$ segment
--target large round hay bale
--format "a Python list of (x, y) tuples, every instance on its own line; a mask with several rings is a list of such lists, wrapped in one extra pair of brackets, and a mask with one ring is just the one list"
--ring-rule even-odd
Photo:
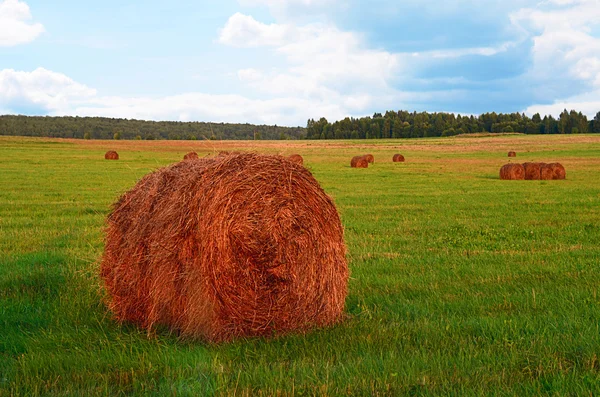
[(373, 164), (374, 162), (374, 156), (371, 154), (367, 154), (364, 156), (369, 164)]
[(180, 162), (147, 175), (117, 201), (109, 217), (101, 273), (108, 295), (109, 307), (118, 321), (133, 322), (150, 331), (159, 325), (167, 327), (184, 337), (217, 342), (248, 336), (267, 336), (334, 324), (342, 319), (347, 287), (348, 272), (342, 226), (334, 204), (307, 169), (282, 157), (248, 153)]
[(184, 155), (184, 160), (188, 160), (197, 159), (199, 158), (198, 154), (196, 152), (192, 151)]
[(352, 168), (368, 168), (368, 164), (369, 164), (365, 156), (356, 156), (351, 159), (351, 163), (350, 163)]
[(505, 165), (501, 167), (500, 172), (500, 179), (505, 180), (523, 180), (525, 175), (525, 171), (523, 165), (515, 163), (511, 163)]
[(509, 151), (508, 153), (508, 157), (516, 157), (516, 152), (512, 151)]
[(110, 150), (112, 151), (107, 151), (105, 154), (105, 159), (108, 160), (118, 160), (119, 158), (118, 152)]
[(540, 170), (540, 180), (552, 180), (554, 176), (554, 172), (553, 168), (550, 164), (542, 163)]
[(559, 163), (551, 163), (547, 165), (552, 169), (553, 173), (552, 179), (557, 180), (562, 180), (566, 179), (566, 171), (564, 167)]
[(524, 179), (527, 180), (540, 180), (541, 178), (541, 168), (544, 163), (540, 162), (526, 162), (522, 164), (524, 168), (525, 174)]
[(300, 165), (303, 165), (303, 158), (301, 155), (297, 154), (293, 154), (288, 157), (289, 160), (296, 163)]
[(401, 154), (394, 154), (393, 157), (393, 162), (405, 162), (405, 159), (403, 155)]

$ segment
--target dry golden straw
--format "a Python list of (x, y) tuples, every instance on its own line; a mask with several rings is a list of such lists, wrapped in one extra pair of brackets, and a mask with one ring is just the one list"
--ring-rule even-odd
[(505, 165), (501, 167), (500, 172), (500, 179), (505, 180), (523, 180), (525, 176), (525, 171), (523, 165), (515, 163), (511, 163)]
[(215, 342), (227, 341), (237, 337), (265, 336), (331, 325), (341, 320), (347, 291), (348, 271), (342, 225), (334, 204), (307, 169), (283, 157), (246, 153), (178, 162), (145, 176), (132, 189), (121, 196), (109, 217), (101, 273), (108, 295), (108, 305), (117, 320), (135, 323), (149, 331), (162, 324), (184, 337)]
[(301, 155), (297, 154), (293, 154), (288, 157), (289, 160), (296, 163), (300, 165), (303, 165), (303, 158)]
[(118, 160), (119, 158), (119, 156), (117, 152), (115, 151), (107, 151), (105, 154), (105, 159), (108, 160)]
[(184, 155), (184, 160), (198, 159), (199, 157), (197, 153), (193, 151)]
[(356, 156), (351, 159), (351, 163), (350, 163), (352, 168), (368, 168), (368, 160), (364, 157), (366, 156)]
[(393, 158), (393, 162), (404, 162), (405, 160), (404, 156), (400, 154), (394, 154)]

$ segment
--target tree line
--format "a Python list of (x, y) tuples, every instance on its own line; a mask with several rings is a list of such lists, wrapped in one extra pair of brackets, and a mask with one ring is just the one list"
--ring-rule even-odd
[(222, 123), (153, 121), (97, 117), (48, 117), (13, 115), (0, 116), (0, 135), (95, 139), (135, 139), (154, 140), (159, 139), (186, 140), (220, 139), (224, 140), (281, 139), (299, 139), (304, 137), (305, 129), (301, 127), (289, 127), (262, 125)]
[(491, 133), (510, 132), (518, 132), (528, 134), (557, 134), (600, 133), (600, 111), (593, 119), (588, 121), (587, 116), (574, 110), (569, 111), (565, 109), (557, 119), (550, 115), (541, 117), (539, 113), (534, 114), (531, 118), (522, 113), (498, 114), (494, 112), (483, 114), (479, 116), (463, 116), (450, 113), (437, 113), (398, 111), (387, 111), (384, 115), (376, 112), (372, 117), (354, 118), (348, 118), (330, 123), (325, 117), (318, 120), (308, 119), (306, 133), (306, 139), (375, 139), (398, 138), (440, 137), (483, 132)]
[(91, 139), (142, 139), (146, 140), (163, 139), (178, 140), (215, 139), (224, 140), (281, 139), (372, 139), (436, 137), (485, 132), (489, 133), (514, 132), (529, 134), (559, 134), (600, 133), (600, 111), (591, 121), (580, 112), (565, 109), (557, 119), (550, 115), (542, 117), (537, 113), (530, 117), (522, 113), (498, 114), (494, 112), (475, 116), (464, 116), (447, 113), (409, 112), (404, 110), (375, 113), (372, 117), (352, 118), (348, 117), (331, 123), (324, 117), (317, 120), (309, 119), (306, 128), (245, 124), (198, 122), (147, 121), (141, 120), (96, 117), (63, 117), (8, 115), (0, 116), (0, 135), (28, 136)]

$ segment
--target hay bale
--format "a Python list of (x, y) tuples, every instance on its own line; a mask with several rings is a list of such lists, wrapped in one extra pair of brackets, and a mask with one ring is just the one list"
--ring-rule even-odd
[(505, 180), (523, 180), (525, 175), (525, 171), (523, 165), (515, 163), (510, 163), (501, 167), (500, 172), (500, 179)]
[(364, 156), (369, 164), (373, 164), (374, 162), (374, 156), (371, 154), (367, 154)]
[(516, 152), (512, 151), (509, 151), (508, 153), (508, 157), (516, 157)]
[(351, 163), (350, 164), (352, 168), (368, 168), (368, 164), (369, 164), (365, 156), (356, 156), (351, 159)]
[(393, 158), (393, 162), (405, 162), (405, 159), (403, 155), (399, 154), (394, 154)]
[(118, 152), (110, 150), (112, 151), (107, 151), (105, 154), (105, 159), (108, 160), (118, 160), (119, 158)]
[(552, 169), (553, 173), (552, 178), (554, 180), (562, 180), (566, 179), (566, 171), (564, 167), (559, 163), (551, 163), (547, 165)]
[(249, 336), (267, 336), (334, 324), (342, 319), (347, 287), (348, 272), (342, 226), (334, 204), (308, 170), (282, 157), (248, 153), (180, 162), (147, 175), (117, 201), (109, 218), (100, 273), (108, 293), (108, 305), (117, 320), (131, 322), (151, 331), (158, 325), (165, 326), (186, 338), (218, 342)]
[(293, 154), (288, 157), (289, 160), (296, 163), (300, 165), (303, 165), (303, 158), (301, 155), (297, 154)]
[(541, 164), (540, 173), (540, 180), (552, 180), (554, 175), (553, 169), (549, 164), (543, 163)]
[(199, 158), (198, 154), (196, 152), (192, 151), (184, 155), (184, 160), (188, 160), (197, 159)]
[(541, 178), (541, 167), (546, 163), (538, 162), (526, 162), (522, 164), (524, 168), (525, 174), (524, 179), (527, 180), (540, 180)]

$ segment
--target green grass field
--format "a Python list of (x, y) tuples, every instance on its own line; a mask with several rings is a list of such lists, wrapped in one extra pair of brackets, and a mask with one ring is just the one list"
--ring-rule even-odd
[[(600, 395), (600, 136), (578, 136), (513, 136), (383, 141), (282, 142), (156, 142), (70, 141), (0, 137), (0, 395), (239, 395), (517, 395)], [(222, 148), (302, 154), (309, 169), (335, 201), (344, 223), (351, 275), (346, 310), (349, 318), (341, 325), (303, 335), (288, 335), (269, 340), (251, 339), (216, 346), (181, 341), (169, 334), (148, 335), (132, 326), (115, 324), (104, 305), (98, 270), (103, 247), (103, 226), (112, 202), (147, 172), (179, 160), (191, 148), (203, 155)], [(559, 161), (568, 169), (566, 181), (500, 181), (497, 173), (512, 148), (519, 154), (515, 161)], [(349, 169), (350, 157), (369, 152), (375, 155), (376, 164), (368, 169)], [(104, 151), (115, 148), (121, 156), (120, 161), (104, 161)], [(394, 165), (390, 159), (395, 152), (404, 154), (408, 162)]]

